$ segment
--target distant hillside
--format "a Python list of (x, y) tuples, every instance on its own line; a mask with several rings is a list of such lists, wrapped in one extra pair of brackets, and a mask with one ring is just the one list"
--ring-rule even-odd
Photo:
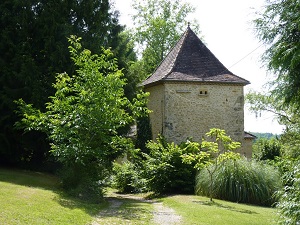
[(281, 136), (276, 134), (270, 133), (266, 133), (252, 132), (248, 132), (256, 136), (258, 138), (256, 139), (262, 138), (271, 139), (272, 137), (276, 138), (274, 137), (278, 137)]

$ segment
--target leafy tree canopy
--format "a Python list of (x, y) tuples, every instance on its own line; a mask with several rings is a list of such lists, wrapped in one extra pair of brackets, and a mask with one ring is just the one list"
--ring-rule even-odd
[(274, 94), (267, 94), (251, 92), (246, 95), (246, 101), (249, 106), (250, 110), (255, 113), (259, 113), (263, 111), (271, 112), (275, 114), (279, 123), (285, 126), (284, 133), (280, 137), (280, 142), (283, 144), (282, 149), (283, 155), (291, 157), (299, 157), (299, 148), (300, 142), (299, 144), (300, 136), (299, 138), (300, 130), (300, 120), (299, 115), (296, 108), (291, 105), (289, 106), (283, 103), (283, 101), (275, 97)]
[[(195, 8), (188, 3), (177, 0), (150, 0), (142, 1), (134, 1), (133, 6), (135, 13), (133, 16), (134, 26), (134, 33), (138, 51), (142, 58), (142, 62), (144, 69), (145, 76), (150, 75), (159, 64), (174, 45), (186, 28), (187, 26), (187, 19), (189, 15), (195, 12)], [(194, 31), (199, 32), (199, 27), (197, 22), (193, 21), (192, 26), (195, 27)]]
[(55, 73), (64, 71), (69, 74), (73, 73), (75, 68), (69, 56), (67, 36), (74, 35), (83, 37), (82, 44), (84, 48), (90, 49), (94, 53), (99, 54), (104, 50), (100, 47), (110, 48), (118, 59), (118, 68), (124, 68), (123, 72), (128, 81), (126, 87), (126, 95), (132, 99), (135, 94), (131, 94), (137, 82), (133, 79), (127, 77), (131, 61), (135, 61), (136, 57), (133, 51), (133, 47), (127, 37), (121, 33), (123, 29), (118, 20), (118, 12), (113, 10), (109, 0), (86, 0), (82, 1), (74, 0), (63, 1), (41, 0), (2, 0), (0, 4), (0, 24), (1, 28), (0, 37), (0, 84), (1, 88), (0, 93), (0, 163), (7, 163), (20, 166), (22, 164), (40, 166), (48, 157), (48, 145), (44, 135), (39, 132), (30, 132), (25, 134), (21, 131), (13, 130), (13, 124), (19, 119), (15, 113), (16, 107), (14, 100), (21, 98), (42, 110), (50, 95), (54, 94), (55, 90), (52, 85), (55, 81)]
[(273, 92), (278, 98), (283, 99), (283, 104), (292, 104), (299, 108), (300, 106), (300, 49), (300, 5), (298, 0), (267, 0), (263, 12), (259, 13), (257, 18), (254, 22), (258, 38), (268, 46), (263, 58), (269, 69), (277, 75), (277, 79), (274, 83), (274, 90)]
[[(124, 82), (122, 71), (117, 68), (117, 62), (110, 50), (103, 49), (101, 55), (94, 55), (87, 49), (82, 50), (81, 45), (75, 37), (69, 39), (72, 45), (69, 47), (72, 60), (77, 70), (75, 74), (71, 76), (66, 73), (62, 73), (57, 75), (54, 87), (56, 91), (54, 96), (51, 96), (44, 113), (39, 110), (19, 99), (19, 105), (20, 113), (23, 118), (18, 126), (24, 127), (28, 130), (34, 129), (46, 132), (50, 140), (52, 154), (66, 166), (75, 169), (88, 167), (89, 171), (85, 171), (88, 180), (83, 183), (90, 182), (91, 187), (99, 188), (96, 184), (104, 179), (104, 172), (110, 169), (112, 162), (128, 148), (132, 147), (129, 140), (118, 133), (118, 129), (128, 124), (134, 120), (133, 116), (138, 116), (144, 113), (147, 113), (147, 109), (141, 107), (145, 94), (139, 94), (138, 99), (134, 99), (132, 104), (124, 95)], [(128, 114), (127, 110), (131, 110), (132, 114)], [(76, 173), (72, 175), (77, 177)]]

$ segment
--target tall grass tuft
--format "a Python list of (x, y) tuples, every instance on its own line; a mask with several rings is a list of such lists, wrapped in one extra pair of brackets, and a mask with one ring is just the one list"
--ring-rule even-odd
[[(254, 161), (248, 161), (244, 158), (239, 160), (229, 160), (221, 164), (218, 168), (213, 179), (213, 197), (216, 198), (236, 202), (247, 203), (266, 206), (271, 206), (275, 201), (274, 193), (281, 188), (279, 172), (274, 167)], [(196, 195), (202, 195), (209, 196), (209, 173), (204, 169), (199, 172), (196, 178)]]

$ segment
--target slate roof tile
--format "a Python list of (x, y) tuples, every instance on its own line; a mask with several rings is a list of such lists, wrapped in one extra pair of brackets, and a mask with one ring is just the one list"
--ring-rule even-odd
[(157, 68), (154, 73), (145, 80), (142, 84), (143, 86), (154, 85), (158, 82), (178, 81), (201, 82), (210, 82), (233, 83), (241, 85), (248, 85), (250, 82), (240, 77), (235, 75), (226, 68), (203, 43), (191, 29), (189, 26), (184, 34)]

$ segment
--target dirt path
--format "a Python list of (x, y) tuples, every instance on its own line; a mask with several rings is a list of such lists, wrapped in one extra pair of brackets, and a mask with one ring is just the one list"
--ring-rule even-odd
[[(135, 200), (135, 201), (146, 202), (151, 203), (153, 206), (153, 212), (152, 210), (153, 217), (151, 222), (154, 224), (167, 225), (177, 225), (181, 224), (181, 216), (177, 215), (174, 210), (170, 208), (163, 205), (163, 203), (150, 200), (145, 200), (144, 198), (133, 195), (125, 194), (115, 194), (115, 192), (112, 196), (108, 197), (108, 199), (109, 207), (98, 214), (97, 219), (90, 225), (97, 225), (104, 224), (105, 222), (105, 218), (110, 217), (120, 217), (120, 212), (123, 213), (120, 209), (123, 203), (124, 199)], [(121, 221), (125, 224), (131, 224), (129, 219), (129, 221)], [(144, 224), (142, 220), (140, 224)], [(109, 224), (113, 224), (115, 223), (111, 223)], [(138, 223), (133, 223), (136, 224)]]
[(181, 223), (181, 216), (176, 214), (174, 210), (171, 208), (164, 206), (163, 203), (157, 202), (158, 203), (154, 203), (153, 202), (155, 211), (154, 209), (153, 216), (154, 214), (153, 220), (155, 224), (168, 225), (176, 225)]

